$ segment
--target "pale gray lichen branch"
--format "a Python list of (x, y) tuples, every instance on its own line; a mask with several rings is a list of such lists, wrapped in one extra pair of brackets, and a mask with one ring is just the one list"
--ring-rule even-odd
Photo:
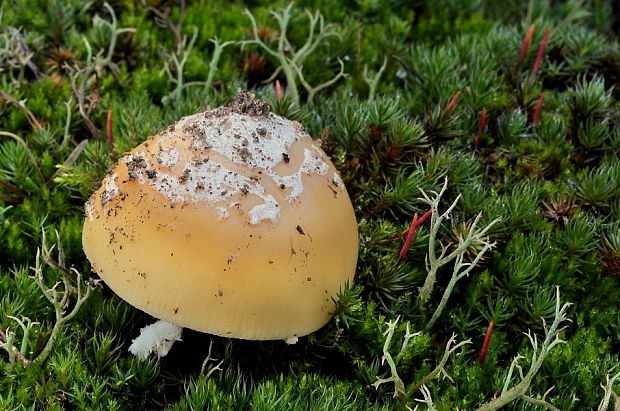
[(331, 24), (325, 24), (323, 15), (317, 10), (314, 14), (307, 10), (305, 12), (309, 22), (309, 29), (306, 42), (297, 51), (288, 39), (287, 32), (292, 15), (291, 10), (294, 3), (290, 4), (279, 12), (271, 10), (271, 14), (277, 22), (280, 30), (277, 47), (270, 46), (261, 39), (259, 35), (258, 25), (252, 13), (246, 8), (245, 13), (251, 21), (253, 39), (241, 42), (242, 47), (246, 45), (257, 45), (267, 53), (277, 59), (280, 65), (270, 78), (274, 78), (280, 71), (284, 72), (287, 82), (287, 94), (298, 108), (300, 105), (300, 99), (298, 83), (301, 83), (308, 92), (308, 102), (311, 103), (312, 99), (317, 92), (331, 85), (344, 76), (342, 61), (340, 72), (330, 80), (312, 88), (303, 78), (302, 69), (304, 60), (312, 54), (321, 43), (328, 37), (340, 37)]
[(400, 350), (395, 359), (391, 355), (390, 350), (391, 342), (399, 320), (399, 316), (396, 320), (387, 322), (387, 330), (382, 334), (386, 337), (383, 348), (382, 364), (387, 362), (390, 368), (390, 377), (386, 378), (377, 378), (376, 382), (371, 385), (377, 389), (382, 384), (393, 382), (394, 384), (394, 397), (405, 394), (405, 384), (399, 376), (396, 368), (402, 357), (409, 345), (410, 341), (413, 337), (421, 335), (421, 332), (413, 333), (410, 332), (409, 323), (406, 323), (406, 329), (404, 338)]
[(9, 354), (9, 362), (12, 366), (19, 360), (25, 367), (29, 366), (32, 362), (23, 354), (28, 352), (29, 344), (29, 336), (33, 326), (40, 324), (30, 320), (29, 318), (22, 316), (22, 319), (12, 316), (6, 316), (16, 322), (20, 327), (22, 331), (22, 337), (19, 349), (14, 345), (16, 334), (8, 328), (4, 332), (0, 330), (0, 348), (3, 348)]
[[(18, 318), (14, 316), (8, 317), (18, 324), (22, 332), (21, 343), (19, 349), (15, 345), (16, 334), (8, 329), (0, 333), (0, 347), (7, 351), (9, 355), (9, 363), (14, 365), (17, 360), (25, 366), (43, 363), (49, 356), (60, 333), (69, 321), (74, 318), (84, 303), (89, 298), (96, 282), (84, 282), (80, 273), (73, 268), (66, 268), (63, 248), (57, 231), (56, 233), (58, 254), (57, 260), (52, 257), (53, 246), (49, 248), (46, 243), (46, 234), (43, 230), (42, 247), (37, 249), (35, 260), (35, 266), (31, 268), (34, 273), (33, 279), (45, 297), (53, 307), (55, 312), (55, 322), (46, 344), (40, 353), (32, 360), (27, 359), (31, 331), (34, 326), (39, 324), (26, 317)], [(61, 275), (61, 280), (49, 288), (45, 283), (43, 270), (44, 263), (53, 268), (58, 269)], [(75, 296), (75, 301), (72, 309), (68, 310), (72, 296)]]
[[(422, 393), (423, 397), (422, 399), (415, 399), (415, 401), (422, 403), (426, 405), (428, 411), (436, 411), (436, 409), (434, 405), (430, 391), (426, 385), (422, 385), (420, 388), (420, 392)], [(418, 409), (418, 408), (417, 404), (414, 410), (414, 411)]]
[[(35, 281), (45, 296), (52, 305), (55, 311), (55, 323), (49, 338), (45, 346), (41, 352), (33, 361), (33, 363), (42, 363), (47, 359), (60, 332), (66, 325), (78, 312), (85, 301), (89, 298), (94, 287), (94, 283), (84, 284), (81, 274), (75, 268), (67, 268), (64, 261), (64, 254), (58, 233), (57, 231), (56, 234), (58, 249), (58, 260), (53, 260), (51, 254), (54, 247), (48, 248), (46, 244), (45, 231), (43, 232), (42, 248), (37, 250), (35, 262), (35, 267), (33, 267)], [(45, 283), (43, 277), (43, 266), (41, 258), (50, 266), (59, 269), (61, 273), (61, 281), (50, 288)], [(65, 312), (69, 305), (70, 297), (75, 295), (75, 302), (73, 308), (67, 313)], [(75, 285), (72, 284), (68, 274), (71, 271), (75, 276)], [(62, 290), (57, 289), (62, 283)]]
[(417, 383), (407, 389), (407, 396), (410, 396), (417, 392), (423, 386), (439, 376), (440, 374), (451, 380), (450, 376), (447, 373), (444, 368), (451, 354), (455, 352), (458, 348), (471, 343), (470, 339), (456, 343), (456, 334), (453, 334), (447, 344), (443, 355), (438, 365), (428, 374)]
[(111, 17), (111, 21), (105, 20), (97, 15), (93, 21), (93, 27), (95, 31), (101, 32), (106, 31), (105, 37), (109, 38), (109, 44), (106, 51), (102, 48), (93, 58), (92, 48), (86, 37), (82, 38), (87, 51), (87, 55), (84, 68), (77, 65), (67, 67), (70, 72), (70, 81), (73, 93), (78, 105), (78, 110), (85, 124), (93, 136), (97, 137), (101, 137), (101, 132), (90, 118), (90, 114), (93, 110), (95, 101), (88, 96), (88, 91), (92, 83), (94, 76), (95, 81), (102, 76), (103, 70), (107, 68), (116, 78), (119, 83), (123, 84), (120, 78), (120, 71), (117, 64), (113, 60), (113, 56), (119, 34), (131, 32), (136, 32), (135, 28), (123, 27), (119, 28), (116, 16), (112, 7), (107, 2), (103, 4)]
[[(32, 269), (34, 272), (34, 279), (44, 295), (53, 306), (55, 313), (55, 322), (49, 338), (45, 346), (38, 356), (31, 362), (36, 363), (43, 363), (48, 357), (59, 334), (69, 321), (74, 318), (79, 311), (84, 302), (89, 298), (94, 287), (94, 283), (84, 283), (81, 274), (75, 269), (66, 267), (64, 259), (64, 254), (58, 232), (56, 232), (58, 251), (58, 260), (53, 260), (52, 255), (53, 247), (48, 248), (46, 244), (46, 238), (45, 231), (43, 231), (42, 247), (36, 251), (35, 265)], [(51, 267), (57, 268), (61, 273), (61, 281), (50, 287), (45, 284), (43, 276), (43, 264), (42, 260)], [(66, 312), (72, 296), (75, 296), (75, 302), (72, 309)], [(73, 273), (75, 281), (73, 285), (68, 273)], [(61, 285), (62, 289), (58, 290)]]
[(205, 359), (202, 364), (201, 368), (200, 375), (205, 375), (206, 378), (209, 378), (211, 374), (212, 374), (216, 371), (224, 371), (221, 367), (225, 360), (220, 360), (216, 365), (212, 366), (207, 365), (210, 362), (215, 362), (219, 360), (211, 357), (212, 351), (213, 341), (211, 338), (210, 341), (207, 355)]
[[(607, 411), (609, 407), (609, 404), (612, 394), (614, 394), (613, 389), (614, 386), (617, 381), (620, 381), (620, 371), (612, 377), (608, 373), (606, 376), (606, 384), (602, 387), (604, 391), (604, 395), (596, 411)], [(620, 401), (616, 395), (615, 397), (615, 403), (614, 410), (620, 409)]]
[(146, 0), (142, 0), (142, 4), (145, 10), (154, 14), (155, 23), (161, 27), (165, 27), (172, 33), (174, 49), (176, 50), (179, 44), (182, 40), (182, 28), (186, 7), (185, 0), (180, 0), (178, 10), (178, 18), (176, 23), (172, 23), (171, 14), (172, 8), (168, 7), (163, 11), (155, 7), (149, 6)]
[(293, 63), (293, 67), (297, 74), (301, 83), (304, 87), (308, 93), (307, 100), (307, 104), (312, 104), (315, 94), (320, 91), (332, 85), (337, 82), (341, 78), (346, 77), (346, 74), (344, 72), (344, 64), (341, 59), (338, 59), (340, 66), (340, 71), (336, 76), (329, 80), (317, 86), (313, 87), (308, 84), (303, 76), (303, 67), (300, 67)]
[[(441, 300), (433, 315), (426, 326), (427, 330), (431, 328), (437, 320), (443, 311), (452, 292), (457, 282), (468, 275), (473, 268), (478, 264), (486, 252), (495, 247), (496, 243), (491, 243), (485, 238), (480, 240), (483, 247), (471, 263), (464, 263), (464, 252), (457, 255), (456, 257), (451, 279), (445, 289)], [(472, 238), (476, 238), (474, 232), (481, 216), (479, 213), (470, 228), (467, 237)], [(495, 224), (500, 219), (495, 219), (487, 228)], [(459, 245), (466, 240), (459, 238)]]
[(387, 56), (384, 56), (383, 63), (380, 68), (374, 76), (370, 76), (368, 72), (368, 68), (365, 64), (362, 75), (364, 80), (369, 87), (369, 94), (368, 101), (373, 103), (375, 96), (377, 87), (382, 76), (387, 66), (388, 60)]
[(164, 65), (164, 70), (168, 77), (171, 83), (175, 85), (175, 89), (162, 99), (162, 104), (170, 100), (180, 98), (184, 89), (193, 86), (204, 86), (205, 89), (210, 89), (213, 84), (214, 75), (218, 68), (219, 61), (224, 48), (236, 42), (228, 41), (222, 43), (217, 37), (209, 40), (214, 44), (214, 51), (210, 63), (206, 81), (184, 82), (184, 70), (187, 60), (191, 53), (198, 35), (197, 28), (193, 26), (193, 33), (191, 38), (188, 43), (187, 36), (183, 36), (174, 53), (169, 53), (165, 50), (162, 51), (165, 58)]
[[(559, 286), (557, 289), (555, 314), (554, 321), (548, 329), (546, 322), (543, 317), (543, 325), (545, 333), (545, 338), (540, 346), (536, 335), (529, 332), (526, 334), (532, 346), (533, 350), (530, 366), (528, 371), (524, 374), (522, 369), (517, 362), (524, 357), (517, 355), (511, 364), (501, 392), (500, 396), (488, 402), (477, 409), (479, 411), (487, 411), (496, 410), (519, 398), (529, 402), (540, 404), (546, 402), (543, 395), (543, 400), (537, 400), (527, 396), (531, 383), (543, 364), (544, 360), (554, 347), (565, 342), (559, 338), (559, 334), (567, 327), (560, 327), (566, 321), (570, 321), (567, 317), (567, 310), (571, 303), (561, 304), (560, 297)], [(511, 387), (514, 372), (515, 368), (519, 370), (519, 375), (520, 381)]]
[(232, 45), (236, 43), (235, 41), (227, 41), (222, 43), (217, 37), (213, 37), (215, 38), (209, 40), (214, 44), (214, 49), (209, 66), (209, 69), (206, 82), (205, 83), (205, 88), (209, 90), (212, 86), (215, 73), (217, 71), (220, 58), (223, 51), (227, 46)]
[(113, 56), (118, 38), (120, 34), (137, 32), (135, 28), (123, 27), (119, 29), (116, 15), (112, 7), (105, 1), (104, 7), (110, 15), (110, 21), (104, 19), (96, 15), (93, 20), (93, 26), (96, 31), (103, 31), (103, 28), (107, 28), (107, 30), (110, 34), (110, 41), (108, 46), (107, 53), (103, 56), (104, 51), (102, 49), (96, 57), (95, 68), (100, 69), (108, 67), (118, 80), (119, 78), (120, 71), (117, 64), (113, 60)]
[[(446, 177), (443, 186), (439, 193), (433, 191), (434, 196), (432, 198), (420, 188), (421, 195), (424, 197), (419, 199), (429, 205), (432, 211), (431, 218), (431, 224), (429, 236), (429, 250), (426, 259), (427, 276), (418, 296), (418, 302), (421, 306), (429, 299), (436, 281), (436, 277), (438, 269), (454, 260), (460, 255), (462, 256), (473, 243), (489, 243), (485, 237), (486, 233), (502, 218), (497, 218), (481, 229), (476, 226), (482, 216), (479, 213), (464, 239), (461, 240), (458, 245), (452, 252), (448, 253), (448, 246), (440, 243), (441, 249), (438, 256), (435, 249), (437, 242), (437, 235), (442, 224), (445, 220), (449, 219), (452, 211), (456, 206), (461, 197), (460, 193), (444, 213), (439, 213), (439, 206), (441, 199), (447, 188), (448, 181)], [(470, 272), (468, 270), (465, 275)]]
[(194, 25), (191, 39), (188, 41), (188, 37), (184, 35), (173, 53), (169, 53), (165, 50), (163, 50), (163, 55), (165, 56), (164, 65), (164, 70), (168, 77), (171, 83), (175, 85), (174, 90), (162, 99), (162, 103), (172, 99), (178, 99), (181, 97), (183, 89), (193, 84), (190, 83), (186, 84), (184, 82), (184, 67), (196, 41), (198, 33), (197, 29)]
[[(9, 77), (13, 84), (19, 85), (23, 82), (25, 74), (25, 68), (28, 67), (38, 79), (41, 75), (41, 71), (33, 61), (34, 53), (27, 45), (21, 32), (21, 28), (17, 28), (2, 24), (3, 12), (3, 8), (0, 7), (0, 43), (0, 73), (8, 69), (11, 75)], [(17, 69), (17, 76), (14, 74)]]

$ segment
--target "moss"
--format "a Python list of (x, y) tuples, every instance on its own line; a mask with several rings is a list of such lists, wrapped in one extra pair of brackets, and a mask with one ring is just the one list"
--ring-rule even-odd
[[(619, 362), (620, 330), (617, 221), (620, 216), (620, 125), (618, 89), (620, 55), (613, 1), (596, 0), (574, 3), (512, 1), (438, 2), (303, 1), (293, 7), (288, 37), (293, 47), (302, 47), (310, 26), (302, 8), (319, 9), (336, 34), (322, 41), (303, 63), (306, 82), (321, 85), (338, 74), (340, 57), (348, 76), (311, 96), (300, 86), (298, 99), (276, 97), (273, 83), (263, 83), (280, 62), (257, 45), (238, 43), (252, 38), (244, 8), (249, 6), (259, 25), (279, 30), (269, 11), (287, 6), (287, 1), (221, 2), (208, 0), (188, 2), (181, 25), (179, 2), (145, 1), (164, 15), (173, 2), (168, 26), (138, 1), (110, 1), (113, 14), (100, 2), (11, 0), (3, 10), (0, 32), (0, 87), (10, 98), (0, 97), (0, 293), (0, 332), (14, 332), (19, 341), (24, 331), (10, 316), (35, 320), (24, 357), (35, 358), (43, 349), (54, 327), (55, 313), (31, 276), (44, 231), (48, 233), (48, 246), (61, 240), (67, 265), (96, 280), (80, 246), (84, 203), (118, 157), (182, 116), (227, 103), (239, 88), (250, 87), (277, 112), (302, 122), (332, 158), (350, 192), (359, 223), (361, 247), (355, 283), (342, 291), (334, 321), (291, 347), (279, 342), (247, 342), (188, 332), (166, 359), (139, 362), (126, 351), (133, 337), (150, 319), (101, 286), (61, 330), (47, 361), (25, 368), (0, 350), (0, 408), (85, 409), (170, 408), (255, 409), (387, 409), (415, 407), (422, 391), (393, 399), (393, 386), (370, 384), (392, 375), (384, 353), (386, 323), (396, 321), (390, 351), (395, 356), (402, 347), (397, 375), (409, 388), (429, 374), (439, 362), (451, 334), (473, 343), (450, 357), (444, 368), (453, 380), (432, 379), (426, 387), (436, 409), (475, 409), (501, 391), (512, 360), (517, 353), (530, 357), (533, 351), (523, 332), (545, 333), (541, 320), (554, 321), (555, 286), (572, 305), (562, 338), (568, 342), (551, 350), (531, 384), (530, 395), (539, 399), (553, 385), (545, 400), (561, 409), (593, 409), (600, 403), (605, 376)], [(416, 301), (426, 275), (429, 223), (419, 226), (404, 259), (398, 258), (404, 239), (387, 240), (409, 228), (413, 214), (428, 211), (420, 193), (440, 189), (446, 176), (450, 182), (439, 206), (442, 211), (462, 195), (449, 220), (438, 229), (437, 236), (450, 250), (479, 212), (481, 227), (502, 216), (487, 234), (496, 248), (453, 288), (448, 304), (430, 329), (406, 342), (406, 326), (413, 332), (425, 329), (447, 285), (454, 265), (440, 269), (430, 301), (421, 307)], [(175, 95), (175, 24), (189, 42), (196, 27), (196, 40), (183, 67), (184, 87)], [(216, 37), (233, 43), (224, 48), (211, 87), (205, 87)], [(483, 364), (476, 362), (486, 329), (492, 320), (496, 327)], [(546, 26), (552, 30), (538, 72), (532, 73)], [(44, 268), (45, 283), (51, 285), (63, 279), (61, 270)], [(519, 57), (529, 24), (536, 26), (528, 51)], [(387, 59), (375, 85), (365, 80), (364, 69), (374, 77)], [(112, 112), (112, 144), (107, 138), (107, 112)], [(286, 89), (286, 77), (275, 76)]]

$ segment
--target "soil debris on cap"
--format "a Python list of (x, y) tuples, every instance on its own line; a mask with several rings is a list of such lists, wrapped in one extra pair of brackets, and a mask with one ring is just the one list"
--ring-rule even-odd
[(144, 157), (138, 154), (135, 154), (129, 158), (126, 163), (129, 177), (129, 181), (132, 181), (138, 178), (139, 174), (141, 170), (147, 167), (147, 163)]
[(214, 109), (208, 108), (205, 112), (205, 117), (218, 117), (233, 113), (244, 114), (252, 116), (267, 116), (270, 112), (268, 103), (263, 100), (256, 99), (254, 94), (246, 91), (239, 91), (234, 98), (228, 105)]

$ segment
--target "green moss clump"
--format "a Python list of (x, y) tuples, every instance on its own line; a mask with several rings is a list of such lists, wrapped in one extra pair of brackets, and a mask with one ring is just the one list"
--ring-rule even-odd
[[(505, 384), (515, 355), (526, 374), (539, 352), (524, 334), (531, 330), (540, 345), (557, 315), (556, 286), (563, 302), (571, 301), (560, 337), (567, 342), (548, 351), (524, 393), (508, 406), (529, 409), (542, 401), (560, 409), (595, 409), (604, 398), (603, 384), (618, 394), (619, 380), (606, 381), (618, 372), (620, 345), (620, 59), (616, 3), (608, 0), (573, 2), (489, 1), (303, 1), (292, 6), (283, 55), (292, 73), (276, 72), (283, 61), (256, 43), (246, 5), (256, 20), (260, 41), (275, 51), (282, 33), (269, 11), (288, 7), (285, 1), (128, 1), (95, 2), (10, 0), (0, 11), (0, 364), (0, 408), (83, 409), (404, 409), (418, 405), (417, 398), (436, 410), (475, 409), (519, 384), (518, 368)], [(166, 358), (139, 362), (126, 349), (150, 317), (121, 301), (105, 286), (96, 288), (77, 313), (54, 334), (57, 313), (37, 284), (63, 283), (72, 268), (96, 280), (80, 246), (84, 203), (114, 162), (132, 148), (182, 116), (227, 102), (239, 88), (250, 88), (278, 113), (299, 121), (318, 139), (342, 175), (359, 221), (360, 253), (355, 282), (342, 290), (333, 321), (295, 345), (225, 339), (188, 331)], [(485, 235), (464, 249), (461, 258), (439, 267), (428, 301), (421, 304), (418, 297), (426, 279), (430, 237), (451, 253), (468, 234), (480, 212), (479, 229), (502, 217)], [(421, 216), (430, 208), (422, 195), (440, 191), (447, 178), (448, 185), (437, 206), (441, 213), (457, 200), (449, 218), (440, 225), (422, 224), (401, 256), (404, 239), (390, 239), (408, 229), (415, 213)], [(303, 80), (310, 85), (328, 84), (323, 90), (304, 86), (290, 52), (305, 45), (312, 22), (302, 10), (321, 11), (329, 30), (303, 60)], [(45, 265), (36, 279), (37, 249), (62, 243), (65, 270)], [(477, 261), (468, 276), (449, 284), (455, 263), (462, 269)], [(489, 323), (495, 327), (483, 362), (477, 362)], [(45, 361), (24, 366), (41, 354), (52, 334), (56, 340)], [(471, 340), (442, 360), (452, 334), (459, 341)], [(431, 321), (446, 287), (452, 291), (436, 318)], [(474, 260), (487, 243), (495, 245), (481, 260)], [(429, 378), (435, 369), (446, 373), (451, 379)], [(276, 97), (275, 80), (284, 87), (285, 96)], [(331, 83), (342, 66), (347, 76)], [(214, 38), (227, 46), (217, 50)], [(71, 293), (67, 312), (76, 300)], [(534, 27), (526, 48), (528, 28)]]

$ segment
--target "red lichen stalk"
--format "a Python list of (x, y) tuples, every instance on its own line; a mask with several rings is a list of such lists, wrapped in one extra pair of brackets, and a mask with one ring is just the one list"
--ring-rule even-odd
[(518, 60), (517, 65), (518, 67), (524, 60), (526, 55), (529, 48), (529, 45), (534, 32), (535, 25), (533, 24), (529, 26), (527, 33), (523, 41)]
[(280, 83), (279, 80), (276, 80), (275, 85), (275, 91), (276, 99), (280, 99), (282, 95), (282, 88)]
[(410, 247), (412, 241), (416, 231), (418, 219), (418, 214), (415, 212), (412, 222), (408, 231), (406, 239), (404, 244), (399, 254), (399, 262), (401, 262), (405, 259), (407, 252)]
[(115, 145), (114, 142), (112, 124), (112, 110), (110, 109), (107, 114), (106, 128), (107, 134), (107, 139), (110, 146), (111, 150), (114, 150)]
[(458, 101), (461, 94), (460, 90), (456, 92), (456, 93), (452, 98), (446, 110), (445, 119), (447, 119), (452, 113)]
[(474, 147), (476, 150), (479, 146), (481, 138), (481, 136), (486, 126), (487, 118), (487, 112), (486, 108), (483, 108), (481, 114), (478, 131), (474, 140)]
[(386, 239), (381, 241), (381, 242), (385, 242), (389, 241), (406, 236), (408, 234), (412, 227), (415, 229), (425, 222), (430, 216), (432, 214), (432, 210), (428, 210), (421, 218), (419, 218), (414, 226), (413, 225), (403, 231), (399, 234)]
[(537, 57), (534, 65), (532, 71), (532, 77), (536, 77), (535, 76), (540, 67), (544, 54), (548, 40), (550, 29), (547, 27), (541, 41)]
[(485, 359), (494, 329), (494, 323), (492, 320), (489, 324), (482, 347), (480, 351), (479, 356), (477, 361), (480, 363), (483, 363)]
[(423, 224), (432, 214), (432, 210), (428, 210), (422, 217), (418, 219), (417, 213), (415, 213), (412, 221), (411, 225), (408, 230), (406, 230), (407, 237), (405, 243), (402, 248), (400, 252), (399, 257), (400, 257), (399, 262), (402, 262), (405, 258), (412, 241), (415, 235), (417, 228)]
[(532, 124), (535, 125), (538, 123), (542, 109), (543, 104), (546, 93), (542, 93), (538, 100), (535, 110), (533, 115)]
[(421, 225), (431, 216), (432, 212), (432, 210), (428, 210), (417, 222), (417, 227)]

